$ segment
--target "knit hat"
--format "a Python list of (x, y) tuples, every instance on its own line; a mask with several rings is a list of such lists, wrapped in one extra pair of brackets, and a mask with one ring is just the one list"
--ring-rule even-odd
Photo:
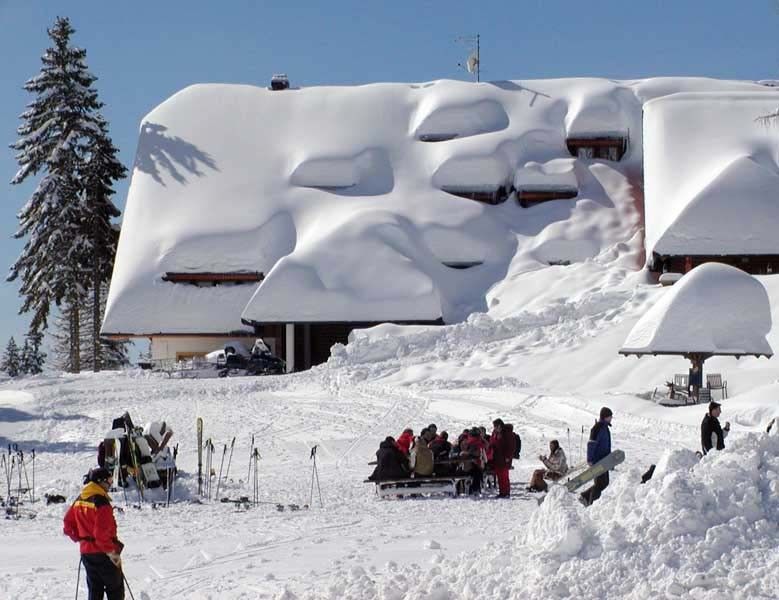
[(607, 407), (602, 407), (600, 411), (600, 419), (603, 420), (613, 415), (613, 413), (611, 409)]
[(97, 468), (91, 469), (88, 475), (88, 481), (98, 483), (104, 482), (109, 480), (112, 476), (111, 472), (107, 469), (99, 467)]

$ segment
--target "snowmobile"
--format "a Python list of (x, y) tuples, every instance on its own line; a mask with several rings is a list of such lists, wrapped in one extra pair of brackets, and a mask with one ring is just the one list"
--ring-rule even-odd
[(225, 345), (223, 359), (219, 358), (217, 365), (219, 377), (239, 375), (247, 375), (252, 376), (285, 374), (286, 366), (283, 360), (273, 355), (263, 340), (258, 338), (248, 355), (243, 352), (237, 351), (233, 345)]

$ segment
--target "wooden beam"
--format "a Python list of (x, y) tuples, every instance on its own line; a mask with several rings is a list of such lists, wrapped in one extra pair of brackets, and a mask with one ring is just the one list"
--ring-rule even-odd
[(180, 283), (215, 282), (234, 282), (238, 283), (249, 282), (258, 282), (264, 280), (264, 274), (260, 272), (239, 271), (237, 272), (166, 272), (162, 279), (167, 282)]

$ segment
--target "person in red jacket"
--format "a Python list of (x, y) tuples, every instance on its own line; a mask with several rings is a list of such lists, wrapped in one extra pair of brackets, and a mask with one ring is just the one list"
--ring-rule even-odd
[(117, 538), (117, 529), (110, 498), (107, 493), (112, 483), (112, 474), (106, 468), (95, 468), (90, 471), (87, 482), (76, 501), (71, 505), (64, 518), (64, 534), (80, 544), (81, 561), (85, 568), (90, 600), (102, 600), (106, 594), (108, 600), (124, 600), (124, 589), (120, 555), (123, 545)]
[(498, 483), (499, 492), (498, 498), (510, 498), (510, 487), (509, 470), (513, 456), (514, 444), (513, 433), (507, 430), (503, 421), (498, 418), (493, 421), (493, 432), (490, 439), (489, 445), (492, 452), (492, 462)]
[(396, 442), (397, 447), (406, 455), (409, 456), (410, 449), (413, 444), (414, 440), (414, 434), (412, 429), (408, 428), (407, 427), (397, 439)]

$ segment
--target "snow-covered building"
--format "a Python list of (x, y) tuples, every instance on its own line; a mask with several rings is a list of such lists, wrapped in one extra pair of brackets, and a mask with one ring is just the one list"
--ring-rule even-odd
[[(334, 342), (344, 342), (352, 329), (382, 322), (431, 324), (457, 321), (497, 304), (494, 289), (518, 270), (584, 262), (605, 255), (640, 255), (645, 180), (659, 211), (646, 206), (646, 252), (650, 259), (667, 250), (668, 230), (683, 224), (683, 208), (694, 198), (705, 196), (711, 173), (695, 174), (707, 152), (722, 164), (728, 153), (670, 132), (663, 99), (651, 102), (642, 126), (642, 108), (647, 101), (680, 92), (705, 92), (746, 99), (741, 115), (779, 105), (777, 92), (756, 83), (683, 78), (624, 81), (577, 79), (472, 83), (454, 81), (292, 89), (280, 93), (248, 85), (192, 85), (165, 101), (143, 119), (103, 329), (105, 336), (150, 338), (153, 358), (184, 358), (209, 352), (237, 336), (259, 336), (295, 370), (325, 361)], [(741, 153), (720, 166), (721, 186), (730, 185), (731, 175), (765, 193), (772, 184), (767, 165), (772, 131), (753, 128), (743, 138), (727, 138), (730, 152)], [(655, 180), (670, 176), (670, 163), (687, 168), (684, 185)], [(652, 139), (646, 173), (643, 178), (644, 139)], [(727, 134), (739, 134), (735, 119)], [(698, 162), (681, 160), (692, 151)]]
[(674, 94), (649, 101), (644, 108), (644, 164), (646, 232), (646, 245), (650, 266), (657, 271), (686, 273), (699, 264), (712, 261), (727, 263), (753, 274), (779, 273), (779, 162), (779, 128), (763, 118), (776, 112), (779, 102), (779, 93), (773, 92), (699, 92)]

